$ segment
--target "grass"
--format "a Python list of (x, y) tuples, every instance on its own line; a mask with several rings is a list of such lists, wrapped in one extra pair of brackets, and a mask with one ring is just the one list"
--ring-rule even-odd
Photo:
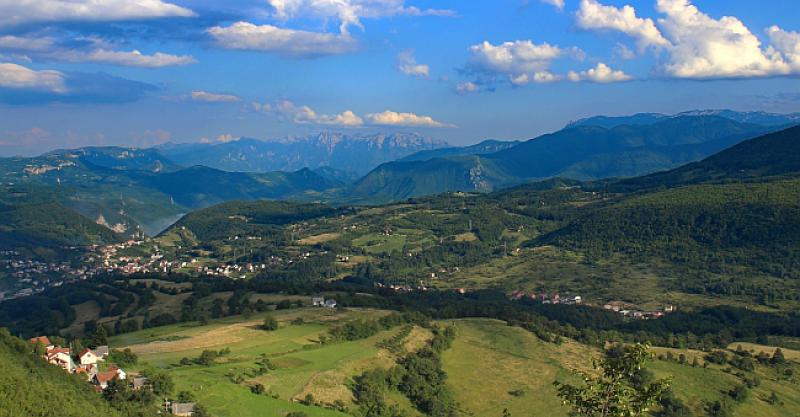
[(511, 415), (533, 415), (568, 416), (568, 410), (561, 406), (552, 383), (556, 380), (573, 379), (569, 369), (587, 369), (591, 364), (592, 355), (596, 353), (581, 345), (571, 342), (558, 346), (541, 342), (534, 335), (519, 328), (510, 327), (496, 320), (469, 319), (455, 321), (457, 337), (451, 349), (443, 353), (444, 368), (448, 375), (448, 381), (464, 414), (478, 417), (499, 415), (499, 410), (508, 409)]
[[(775, 346), (768, 346), (759, 344), (743, 342), (737, 342), (729, 345), (728, 349), (735, 351), (739, 345), (746, 351), (750, 351), (756, 354), (764, 352), (772, 356), (776, 348)], [(782, 351), (786, 359), (800, 363), (800, 351), (786, 348), (781, 348)]]
[(386, 235), (375, 233), (371, 233), (358, 237), (352, 241), (353, 246), (362, 248), (368, 253), (372, 254), (397, 252), (402, 250), (406, 242), (406, 236), (400, 234)]
[(323, 233), (317, 235), (306, 237), (297, 241), (298, 244), (303, 245), (313, 245), (327, 242), (332, 241), (337, 239), (342, 235), (339, 233)]
[[(310, 393), (318, 403), (329, 404), (339, 400), (352, 405), (352, 396), (347, 385), (349, 379), (369, 368), (393, 366), (395, 360), (390, 353), (376, 347), (377, 342), (391, 336), (393, 331), (382, 332), (368, 339), (358, 341), (321, 345), (316, 340), (331, 327), (350, 320), (379, 317), (388, 313), (374, 310), (356, 310), (338, 313), (331, 309), (308, 309), (284, 310), (272, 313), (280, 323), (279, 329), (270, 333), (256, 328), (263, 320), (261, 314), (245, 320), (241, 317), (232, 317), (214, 321), (206, 326), (181, 324), (145, 330), (112, 338), (111, 345), (120, 348), (128, 347), (140, 356), (139, 369), (151, 366), (169, 370), (176, 383), (176, 391), (185, 390), (192, 392), (217, 416), (282, 416), (291, 411), (302, 411), (313, 417), (343, 415), (336, 411), (321, 407), (309, 407), (296, 402)], [(279, 368), (265, 375), (247, 379), (245, 384), (234, 384), (227, 375), (256, 367), (255, 362), (263, 353)], [(179, 366), (180, 358), (195, 358), (205, 349), (218, 350), (229, 348), (232, 352), (212, 366), (191, 365)], [(246, 385), (260, 383), (279, 398), (252, 394)], [(304, 324), (296, 325), (290, 323), (297, 318), (303, 318)]]
[[(592, 357), (599, 357), (600, 351), (567, 340), (561, 345), (544, 343), (522, 329), (510, 327), (499, 321), (484, 319), (453, 320), (457, 328), (457, 337), (452, 348), (444, 353), (444, 368), (448, 375), (448, 384), (453, 390), (463, 415), (479, 417), (497, 417), (499, 410), (508, 409), (511, 415), (534, 416), (568, 416), (568, 409), (561, 406), (552, 384), (554, 380), (579, 382), (572, 370), (590, 371)], [(655, 359), (648, 363), (648, 368), (659, 378), (672, 378), (674, 394), (691, 407), (696, 416), (706, 415), (703, 408), (706, 403), (727, 397), (727, 391), (742, 383), (740, 378), (715, 365), (706, 368)], [(742, 403), (734, 403), (735, 417), (790, 416), (800, 415), (800, 387), (795, 380), (788, 380), (772, 367), (758, 366), (753, 374), (760, 380), (760, 385), (751, 389), (748, 399)], [(656, 353), (672, 351), (676, 358), (681, 352), (688, 357), (701, 356), (702, 352), (673, 349), (655, 349)], [(782, 404), (771, 405), (766, 401), (772, 392), (776, 393)]]
[[(144, 330), (111, 338), (113, 348), (129, 347), (141, 357), (136, 371), (151, 366), (167, 370), (176, 382), (176, 391), (185, 390), (192, 392), (218, 417), (284, 417), (290, 411), (303, 411), (311, 417), (340, 417), (342, 413), (323, 406), (306, 406), (297, 401), (310, 395), (321, 405), (341, 401), (353, 411), (356, 407), (348, 385), (352, 377), (370, 368), (387, 368), (395, 365), (396, 355), (377, 346), (402, 331), (401, 327), (379, 333), (365, 340), (319, 345), (318, 338), (332, 327), (351, 320), (380, 317), (388, 311), (356, 309), (341, 312), (327, 309), (304, 308), (271, 312), (281, 326), (274, 332), (258, 330), (263, 314), (249, 318), (231, 317), (213, 321), (207, 325), (181, 324)], [(574, 371), (592, 372), (592, 361), (600, 356), (600, 351), (567, 339), (560, 345), (543, 342), (525, 330), (492, 319), (461, 319), (440, 322), (455, 325), (457, 335), (452, 347), (443, 353), (443, 365), (448, 377), (447, 383), (458, 402), (461, 415), (473, 417), (496, 417), (505, 408), (514, 416), (567, 416), (569, 410), (561, 405), (552, 383), (556, 381), (580, 383)], [(675, 393), (700, 416), (706, 403), (726, 398), (729, 390), (742, 382), (739, 377), (717, 365), (692, 367), (690, 363), (696, 356), (702, 366), (704, 352), (654, 347), (655, 354), (687, 355), (688, 364), (655, 359), (647, 365), (656, 377), (672, 377)], [(734, 405), (735, 417), (800, 415), (800, 385), (796, 379), (787, 379), (775, 368), (758, 365), (754, 374), (762, 383), (751, 390), (748, 400)], [(261, 376), (246, 378), (243, 384), (234, 384), (228, 376), (254, 368), (260, 355), (266, 355), (278, 368)], [(195, 358), (205, 349), (219, 350), (228, 347), (232, 352), (211, 366), (192, 365), (178, 366), (182, 357)], [(431, 337), (429, 330), (414, 326), (401, 343), (407, 352), (418, 349)], [(387, 399), (411, 417), (421, 417), (405, 397), (393, 391)], [(248, 384), (262, 383), (270, 395), (257, 395), (250, 392)], [(773, 351), (771, 347), (742, 344), (745, 349)], [(787, 358), (797, 360), (798, 351), (783, 349)], [(773, 405), (767, 402), (774, 391), (782, 403)], [(290, 324), (297, 318), (303, 318), (303, 324)]]

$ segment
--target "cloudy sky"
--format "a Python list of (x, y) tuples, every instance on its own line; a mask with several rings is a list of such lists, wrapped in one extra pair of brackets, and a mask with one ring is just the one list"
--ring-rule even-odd
[(572, 119), (599, 114), (627, 114), (637, 112), (674, 112), (703, 108), (800, 112), (800, 18), (796, 0), (439, 0), (0, 0), (0, 155), (37, 154), (52, 148), (115, 144), (146, 146), (167, 142), (234, 140), (239, 137), (274, 138), (329, 130), (359, 132), (417, 131), (460, 145), (487, 139), (524, 139), (559, 128)]

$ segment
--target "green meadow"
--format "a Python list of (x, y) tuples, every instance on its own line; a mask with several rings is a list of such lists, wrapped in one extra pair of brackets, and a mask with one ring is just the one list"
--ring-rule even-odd
[[(364, 340), (320, 344), (320, 337), (326, 335), (330, 328), (354, 320), (381, 317), (389, 312), (369, 309), (336, 310), (317, 308), (292, 309), (270, 313), (280, 322), (276, 331), (260, 330), (264, 314), (245, 319), (239, 316), (216, 320), (206, 325), (181, 324), (143, 330), (111, 338), (113, 348), (130, 348), (140, 357), (135, 372), (151, 366), (165, 370), (173, 376), (177, 391), (190, 391), (217, 417), (283, 416), (296, 410), (312, 417), (343, 416), (358, 410), (350, 389), (352, 378), (370, 368), (394, 366), (398, 354), (379, 347), (381, 342), (400, 332), (400, 328), (384, 331)], [(568, 416), (568, 409), (561, 405), (553, 385), (554, 381), (580, 382), (575, 371), (592, 372), (593, 360), (600, 357), (601, 351), (565, 338), (561, 344), (543, 342), (530, 332), (491, 319), (461, 319), (440, 322), (455, 326), (457, 336), (452, 346), (442, 356), (448, 386), (457, 401), (460, 415), (478, 417), (497, 417), (505, 408), (513, 416)], [(695, 416), (707, 416), (704, 408), (708, 403), (728, 398), (727, 392), (743, 381), (729, 367), (710, 364), (703, 368), (705, 352), (658, 348), (653, 350), (661, 359), (653, 358), (648, 367), (655, 377), (672, 377), (675, 395), (689, 407)], [(794, 376), (788, 378), (769, 366), (758, 365), (749, 376), (759, 380), (744, 402), (732, 403), (733, 415), (739, 417), (792, 416), (800, 414), (800, 389)], [(196, 364), (181, 365), (181, 358), (195, 359), (205, 350), (227, 349), (231, 352), (208, 366)], [(406, 351), (412, 351), (422, 346), (431, 335), (426, 329), (414, 327), (402, 341)], [(401, 393), (390, 392), (386, 400), (410, 416), (421, 415)], [(232, 375), (245, 375), (265, 356), (276, 368), (262, 375), (246, 376), (237, 382), (232, 381)], [(791, 369), (798, 369), (799, 352), (786, 350)], [(669, 351), (675, 359), (682, 353), (689, 360), (684, 364), (663, 358)], [(249, 388), (257, 383), (264, 386), (265, 394), (253, 394)], [(770, 347), (747, 345), (746, 349), (763, 349), (771, 352)], [(774, 404), (769, 401), (773, 391), (781, 401)], [(312, 405), (304, 404), (306, 398), (313, 398)], [(694, 358), (698, 359), (698, 366), (690, 365)], [(737, 347), (732, 345), (729, 354)]]

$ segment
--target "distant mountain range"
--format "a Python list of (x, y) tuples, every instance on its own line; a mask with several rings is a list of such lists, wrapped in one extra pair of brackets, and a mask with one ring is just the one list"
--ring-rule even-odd
[(293, 171), (305, 168), (317, 169), (323, 167), (330, 167), (341, 171), (352, 172), (362, 175), (384, 162), (396, 160), (418, 152), (446, 147), (448, 143), (413, 133), (405, 133), (358, 135), (325, 132), (317, 135), (280, 140), (265, 141), (245, 138), (224, 143), (200, 144), (169, 144), (158, 147), (158, 151), (167, 158), (183, 166), (201, 165), (227, 171), (258, 172), (283, 171)]
[[(560, 131), (522, 142), (488, 140), (472, 146), (447, 148), (446, 143), (411, 134), (356, 136), (328, 133), (292, 141), (267, 142), (247, 139), (221, 144), (168, 145), (147, 149), (96, 147), (55, 151), (33, 158), (0, 158), (0, 202), (9, 222), (0, 231), (8, 234), (18, 229), (30, 231), (15, 236), (53, 241), (50, 247), (71, 243), (107, 241), (140, 231), (155, 235), (188, 212), (225, 202), (240, 200), (290, 200), (339, 204), (373, 204), (450, 191), (490, 191), (550, 178), (560, 178), (559, 182), (591, 181), (594, 187), (612, 187), (624, 191), (723, 177), (780, 175), (781, 166), (769, 163), (799, 154), (797, 149), (771, 144), (769, 137), (753, 143), (745, 140), (779, 130), (798, 116), (699, 110), (672, 116), (641, 114), (623, 118), (593, 118), (575, 122)], [(55, 239), (38, 233), (20, 210), (41, 213), (40, 207), (62, 211), (48, 221), (63, 221), (65, 232)], [(717, 163), (716, 171), (704, 169), (715, 161), (709, 156), (729, 147), (724, 160), (738, 160), (727, 165)], [(396, 159), (380, 165), (362, 177), (355, 173), (386, 159)], [(269, 166), (300, 167), (287, 171), (257, 171)], [(754, 162), (769, 167), (772, 171), (754, 171), (747, 167)], [(81, 217), (114, 233), (108, 234), (87, 226)], [(227, 171), (237, 165), (257, 172)], [(605, 180), (614, 177), (640, 177), (631, 180)], [(756, 161), (754, 155), (764, 155), (765, 161)], [(688, 163), (678, 170), (658, 173)]]
[(684, 115), (679, 117), (650, 118), (648, 124), (639, 116), (633, 116), (639, 123), (606, 127), (587, 124), (574, 124), (560, 131), (523, 142), (493, 153), (464, 155), (456, 153), (426, 160), (401, 160), (381, 165), (353, 185), (350, 196), (355, 201), (391, 201), (410, 197), (449, 191), (490, 191), (525, 182), (557, 177), (581, 180), (590, 180), (614, 177), (631, 177), (668, 169), (700, 159), (745, 140), (776, 129), (776, 127), (745, 123), (714, 115)]
[(51, 152), (36, 158), (12, 158), (0, 159), (0, 181), (4, 186), (6, 193), (20, 196), (17, 200), (24, 201), (31, 193), (39, 200), (67, 207), (121, 234), (134, 233), (140, 228), (150, 235), (168, 226), (182, 215), (192, 210), (233, 200), (304, 198), (313, 199), (316, 193), (342, 186), (342, 182), (324, 177), (306, 168), (292, 172), (247, 173), (223, 171), (201, 166), (181, 168), (152, 150), (135, 150), (123, 148), (86, 148), (74, 150)]
[(788, 126), (794, 124), (800, 123), (800, 113), (784, 114), (769, 113), (760, 111), (744, 112), (740, 112), (729, 110), (694, 110), (671, 115), (656, 113), (641, 113), (629, 116), (597, 116), (576, 120), (567, 124), (566, 128), (581, 126), (595, 126), (608, 128), (612, 128), (623, 125), (642, 125), (653, 124), (671, 118), (675, 118), (689, 116), (717, 116), (743, 123), (749, 123), (767, 126)]

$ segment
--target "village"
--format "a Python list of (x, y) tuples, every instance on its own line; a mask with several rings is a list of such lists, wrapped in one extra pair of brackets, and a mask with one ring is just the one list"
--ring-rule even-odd
[[(602, 306), (604, 310), (612, 311), (621, 315), (626, 318), (637, 320), (647, 320), (663, 318), (667, 314), (677, 311), (676, 306), (669, 304), (655, 310), (646, 310), (640, 309), (637, 305), (621, 301), (610, 301)], [(554, 294), (519, 291), (514, 291), (511, 295), (511, 300), (530, 300), (544, 304), (579, 305), (584, 304), (584, 299), (579, 295), (571, 295), (563, 296), (558, 293), (552, 293)]]
[[(97, 346), (93, 348), (83, 348), (74, 355), (71, 347), (56, 346), (46, 335), (28, 339), (37, 354), (41, 354), (41, 358), (51, 365), (57, 366), (70, 374), (84, 376), (87, 382), (93, 386), (96, 392), (101, 393), (108, 389), (113, 384), (126, 384), (132, 391), (152, 390), (152, 385), (146, 376), (128, 374), (114, 363), (107, 363), (111, 353), (107, 345)], [(164, 410), (176, 416), (193, 416), (195, 404), (190, 402), (183, 402), (166, 400), (164, 404)]]
[(76, 267), (71, 262), (47, 262), (24, 258), (18, 251), (0, 251), (0, 272), (13, 279), (9, 281), (15, 285), (0, 292), (0, 301), (24, 297), (39, 293), (50, 287), (58, 287), (67, 283), (88, 279), (104, 272), (101, 268), (90, 265), (82, 264)]

